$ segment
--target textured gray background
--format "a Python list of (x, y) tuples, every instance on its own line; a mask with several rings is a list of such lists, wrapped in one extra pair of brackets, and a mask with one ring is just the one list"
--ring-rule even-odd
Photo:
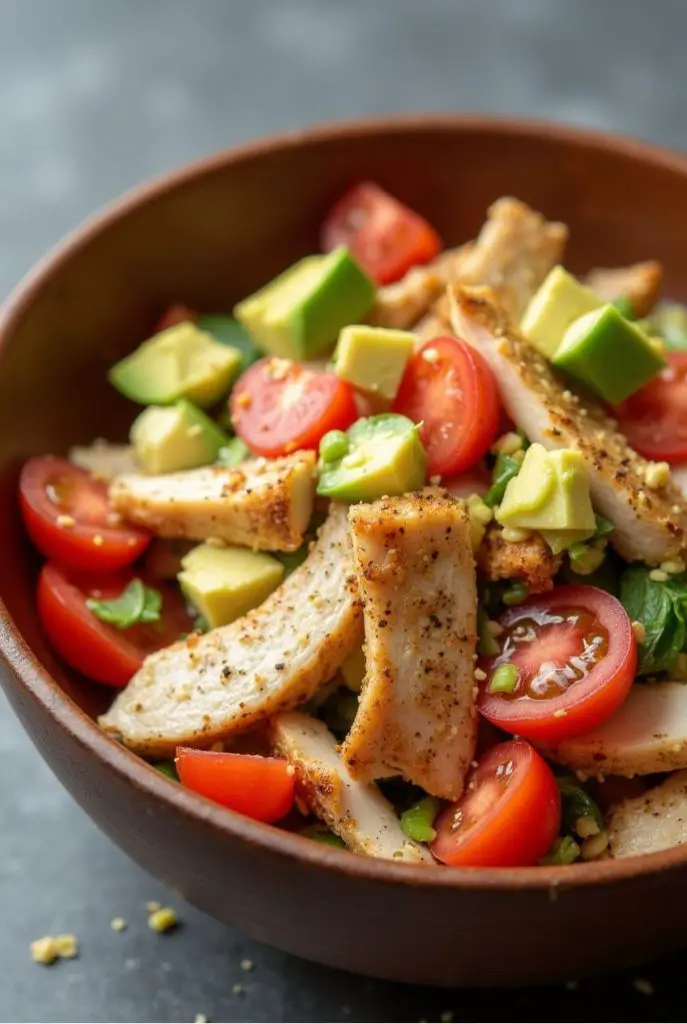
[[(475, 110), (534, 115), (631, 133), (684, 148), (687, 5), (683, 0), (139, 0), (0, 0), (0, 295), (5, 295), (35, 260), (93, 209), (152, 174), (237, 141), (318, 120), (401, 110)], [(248, 941), (164, 893), (92, 826), (42, 764), (0, 697), (0, 1019), (19, 1021), (191, 1021), (199, 1011), (215, 1021), (434, 1021), (452, 1010), (456, 1020), (685, 1020), (682, 959), (568, 990), (561, 987), (517, 992), (440, 992), (374, 983), (304, 963)], [(82, 957), (45, 970), (30, 963), (27, 943), (38, 935), (72, 930), (81, 938)], [(145, 900), (171, 899), (185, 924), (175, 935), (157, 937), (145, 927)], [(495, 956), (506, 956), (509, 941), (527, 941), (525, 921), (522, 936), (495, 936)], [(632, 987), (638, 975), (653, 980), (656, 995), (647, 998)], [(111, 932), (108, 921), (119, 914), (131, 923), (122, 935)], [(238, 966), (244, 956), (256, 963), (250, 974)], [(244, 984), (244, 994), (231, 994), (236, 981)]]

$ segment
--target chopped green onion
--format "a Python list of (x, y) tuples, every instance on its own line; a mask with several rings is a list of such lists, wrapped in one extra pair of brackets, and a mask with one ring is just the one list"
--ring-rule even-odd
[(515, 581), (506, 589), (502, 592), (502, 600), (505, 605), (510, 606), (516, 605), (522, 603), (529, 595), (529, 589), (525, 584)]
[(488, 628), (489, 618), (484, 608), (478, 607), (478, 646), (479, 654), (484, 657), (489, 657), (494, 656), (500, 653), (500, 646), (497, 641)]
[(592, 818), (600, 830), (604, 826), (603, 817), (599, 808), (593, 799), (578, 785), (568, 779), (562, 779), (557, 781), (561, 796), (563, 825), (567, 830), (575, 831), (576, 822), (584, 818)]
[(433, 826), (441, 802), (436, 797), (426, 796), (403, 813), (400, 820), (401, 828), (407, 837), (417, 842), (432, 842), (436, 836), (436, 831)]
[(173, 761), (162, 761), (153, 764), (153, 766), (158, 772), (174, 781), (179, 781), (175, 765)]
[(230, 467), (238, 464), (250, 456), (250, 451), (240, 438), (234, 437), (224, 446), (219, 449), (217, 460), (219, 464)]
[(342, 458), (348, 453), (350, 445), (348, 436), (342, 430), (331, 430), (323, 436), (320, 442), (320, 456), (325, 463), (336, 462)]
[(580, 542), (572, 545), (569, 549), (568, 554), (572, 571), (578, 575), (589, 575), (598, 569), (604, 560), (605, 556), (605, 551), (590, 547), (588, 544)]
[(509, 454), (499, 452), (494, 467), (492, 477), (492, 485), (483, 497), (484, 503), (490, 507), (495, 507), (501, 503), (508, 483), (518, 474), (522, 463)]
[(299, 834), (316, 842), (336, 848), (345, 849), (345, 845), (342, 839), (323, 825), (319, 823), (313, 823), (300, 830)]
[(520, 672), (516, 665), (509, 663), (502, 663), (495, 668), (488, 686), (489, 692), (495, 693), (499, 692), (506, 693), (514, 693), (519, 681)]
[(615, 530), (613, 523), (601, 516), (595, 514), (596, 526), (596, 530), (592, 539), (596, 540), (597, 539), (603, 538), (611, 534)]
[(570, 835), (557, 838), (547, 854), (539, 861), (540, 865), (549, 866), (554, 866), (570, 864), (579, 858), (581, 851), (580, 846)]
[(146, 586), (140, 579), (136, 578), (131, 581), (118, 597), (110, 599), (99, 599), (90, 598), (85, 602), (86, 606), (97, 618), (122, 630), (139, 623), (148, 623), (159, 622), (162, 604), (162, 596), (160, 592)]
[(621, 314), (625, 318), (632, 321), (636, 319), (633, 306), (631, 301), (626, 295), (620, 295), (613, 300), (612, 304)]

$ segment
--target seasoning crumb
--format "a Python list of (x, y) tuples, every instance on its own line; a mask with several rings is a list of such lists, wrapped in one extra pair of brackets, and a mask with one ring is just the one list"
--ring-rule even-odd
[(240, 961), (240, 966), (242, 970), (248, 972), (253, 970), (255, 965), (250, 959), (245, 958)]
[(239, 983), (235, 983), (232, 987), (232, 994), (239, 995), (243, 994), (244, 990), (243, 986)]
[(176, 927), (178, 922), (176, 913), (173, 908), (165, 907), (154, 911), (150, 915), (148, 919), (148, 924), (151, 929), (158, 933), (163, 933), (171, 930)]
[(487, 674), (481, 669), (478, 668), (474, 670), (474, 678), (479, 681), (483, 681), (487, 678)]
[(642, 622), (636, 620), (631, 623), (632, 631), (637, 642), (637, 643), (642, 644), (646, 641), (646, 628)]
[(103, 546), (104, 542), (104, 538), (99, 533), (93, 536), (92, 542), (94, 546), (99, 547)]
[(666, 486), (671, 480), (670, 468), (668, 462), (649, 462), (645, 471), (645, 481), (648, 488), (656, 490)]
[(69, 515), (65, 514), (61, 514), (57, 516), (56, 521), (57, 526), (61, 528), (69, 528), (74, 526), (76, 522), (75, 518)]
[(151, 900), (146, 903), (146, 908), (149, 913), (153, 913), (161, 908), (161, 903), (155, 900)]
[(554, 719), (555, 718), (561, 718), (566, 716), (567, 714), (567, 710), (565, 709), (557, 709), (553, 714)]
[(194, 1024), (208, 1024), (209, 1018), (203, 1013), (196, 1013), (194, 1020)]
[(655, 582), (666, 582), (668, 579), (668, 574), (660, 569), (654, 569), (649, 572), (649, 578)]
[(436, 474), (429, 478), (429, 483), (434, 486), (439, 486), (441, 483), (441, 479), (442, 479), (440, 475)]
[(72, 959), (78, 955), (78, 942), (74, 934), (60, 934), (56, 936), (45, 936), (32, 942), (30, 946), (31, 955), (34, 962), (46, 965), (52, 964), (56, 959)]
[(650, 996), (654, 994), (654, 986), (647, 978), (635, 978), (632, 984), (635, 990), (645, 996)]
[(122, 932), (127, 928), (127, 924), (126, 920), (121, 917), (116, 917), (111, 920), (110, 925), (111, 929), (116, 932)]

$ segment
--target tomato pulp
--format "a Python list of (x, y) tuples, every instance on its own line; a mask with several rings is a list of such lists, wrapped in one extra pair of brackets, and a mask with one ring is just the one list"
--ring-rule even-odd
[[(618, 600), (605, 592), (590, 586), (572, 585), (557, 588), (506, 610), (498, 620), (503, 631), (497, 639), (501, 652), (481, 664), (487, 678), (480, 684), (478, 707), (483, 716), (503, 730), (538, 741), (557, 741), (584, 733), (596, 727), (613, 713), (625, 699), (634, 680), (637, 662), (637, 648), (629, 617)], [(503, 676), (503, 666), (510, 666), (514, 689), (495, 691), (497, 670)]]
[(490, 867), (532, 866), (547, 853), (559, 832), (561, 817), (560, 793), (551, 769), (530, 744), (522, 740), (511, 740), (491, 748), (468, 775), (463, 796), (441, 812), (434, 825), (437, 835), (431, 846), (432, 853), (441, 862), (451, 866)]

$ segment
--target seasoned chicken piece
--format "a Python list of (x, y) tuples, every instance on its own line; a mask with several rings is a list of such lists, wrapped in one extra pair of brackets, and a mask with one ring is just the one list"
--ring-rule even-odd
[(488, 580), (515, 579), (523, 580), (532, 594), (542, 593), (553, 588), (554, 577), (562, 565), (562, 555), (554, 555), (545, 540), (537, 533), (533, 533), (527, 540), (516, 542), (504, 541), (502, 529), (493, 522), (487, 528), (485, 536), (477, 552), (477, 564)]
[(323, 722), (298, 712), (277, 714), (270, 722), (269, 732), (275, 752), (285, 757), (294, 768), (301, 795), (311, 811), (325, 822), (345, 843), (349, 850), (373, 857), (433, 864), (433, 859), (425, 847), (408, 839), (402, 831), (395, 810), (375, 785), (362, 783), (352, 778), (338, 752), (337, 741)]
[(333, 677), (345, 659), (362, 641), (362, 624), (346, 508), (334, 506), (305, 562), (259, 607), (229, 625), (187, 639), (146, 658), (144, 664), (99, 722), (103, 728), (136, 752), (152, 757), (172, 755), (177, 743), (203, 747), (245, 730), (279, 711), (304, 702)]
[(584, 282), (603, 299), (610, 302), (622, 296), (629, 300), (636, 317), (644, 317), (648, 315), (658, 299), (660, 292), (663, 272), (661, 264), (656, 261), (648, 261), (621, 268), (595, 268), (588, 273)]
[(609, 851), (612, 858), (620, 858), (655, 852), (684, 844), (687, 840), (687, 771), (681, 771), (670, 775), (664, 782), (641, 795), (622, 801), (610, 809), (606, 822), (610, 837)]
[(453, 801), (460, 796), (476, 743), (475, 669), (477, 592), (469, 519), (463, 504), (438, 489), (432, 487), (415, 494), (353, 506), (349, 514), (358, 582), (364, 610), (366, 673), (356, 718), (341, 750), (353, 777), (366, 781), (399, 774), (431, 794)]
[(635, 683), (622, 706), (599, 727), (583, 735), (543, 747), (547, 755), (553, 760), (589, 775), (609, 774), (624, 776), (644, 775), (687, 768), (687, 685), (675, 682)]
[(128, 473), (141, 473), (142, 471), (136, 460), (133, 446), (122, 444), (111, 444), (103, 440), (97, 440), (88, 446), (73, 446), (68, 453), (68, 460), (91, 473), (94, 478), (103, 481), (109, 481), (119, 474)]
[(231, 468), (219, 465), (161, 475), (122, 475), (113, 480), (109, 493), (113, 508), (128, 520), (143, 526), (160, 536), (202, 540), (212, 537), (234, 544), (269, 551), (294, 551), (300, 546), (313, 510), (315, 483), (315, 456), (313, 452), (300, 451), (276, 460), (254, 459)]
[(485, 357), (496, 377), (505, 411), (531, 442), (538, 442), (548, 449), (574, 448), (583, 456), (589, 477), (592, 498), (596, 511), (613, 523), (615, 528), (609, 540), (625, 559), (659, 563), (676, 555), (686, 546), (687, 506), (680, 491), (672, 482), (655, 490), (647, 485), (647, 473), (652, 466), (631, 448), (615, 424), (597, 406), (586, 403), (568, 390), (543, 357), (521, 336), (488, 288), (452, 288), (450, 294), (453, 330)]
[(369, 319), (370, 324), (386, 328), (407, 329), (417, 322), (429, 309), (433, 301), (441, 295), (450, 281), (456, 279), (457, 269), (468, 247), (464, 246), (456, 249), (446, 250), (429, 263), (411, 268), (402, 279), (392, 284), (380, 287), (377, 292), (376, 302)]

